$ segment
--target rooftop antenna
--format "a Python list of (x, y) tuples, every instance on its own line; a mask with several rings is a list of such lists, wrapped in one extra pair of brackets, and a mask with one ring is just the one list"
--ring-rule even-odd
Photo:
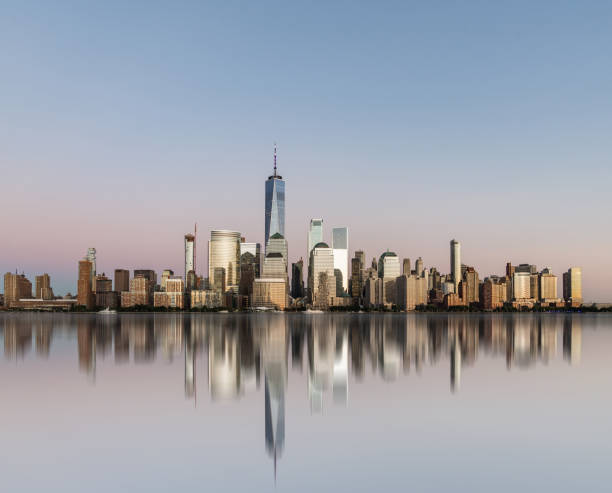
[(274, 144), (274, 177), (278, 176), (277, 175), (277, 147), (275, 142)]
[[(194, 226), (194, 264), (193, 266), (194, 274), (197, 282), (197, 272), (196, 263), (197, 243), (197, 221)], [(198, 286), (196, 286), (197, 290)]]

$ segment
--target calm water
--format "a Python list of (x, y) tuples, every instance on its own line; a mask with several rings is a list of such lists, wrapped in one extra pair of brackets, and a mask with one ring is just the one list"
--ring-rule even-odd
[(2, 491), (268, 491), (374, 491), (395, 489), (423, 491), (610, 491), (612, 475), (612, 316), (605, 314), (564, 315), (266, 314), (172, 314), (103, 316), (95, 315), (2, 314), (0, 320), (4, 351), (0, 360), (1, 418), (0, 467)]

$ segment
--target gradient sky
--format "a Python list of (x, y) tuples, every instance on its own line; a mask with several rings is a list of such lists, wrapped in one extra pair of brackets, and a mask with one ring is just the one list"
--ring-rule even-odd
[(237, 229), (250, 241), (264, 241), (264, 181), (271, 171), (273, 141), (278, 142), (279, 171), (287, 180), (287, 233), (291, 261), (305, 254), (308, 219), (323, 216), (327, 240), (333, 226), (349, 226), (351, 251), (365, 248), (368, 259), (388, 249), (448, 272), (450, 238), (462, 241), (463, 260), (484, 275), (503, 272), (506, 261), (550, 266), (558, 276), (571, 265), (583, 266), (585, 300), (611, 301), (611, 199), (612, 69), (610, 62), (612, 4), (608, 2), (354, 2), (127, 2), (36, 2), (19, 0), (0, 4), (0, 168), (1, 172), (0, 271), (24, 270), (29, 277), (46, 270), (57, 293), (76, 290), (77, 262), (91, 245), (98, 249), (98, 270), (108, 273), (115, 268), (171, 268), (183, 274), (183, 236), (197, 220), (200, 233), (198, 272), (205, 269), (210, 228)]

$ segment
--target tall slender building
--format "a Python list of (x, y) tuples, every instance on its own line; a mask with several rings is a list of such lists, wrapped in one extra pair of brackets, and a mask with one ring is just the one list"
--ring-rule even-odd
[(274, 170), (273, 175), (269, 176), (265, 184), (265, 238), (264, 245), (267, 247), (269, 237), (279, 232), (284, 238), (285, 234), (285, 182), (280, 175), (277, 174), (276, 149), (276, 143), (274, 149)]
[(194, 259), (195, 261), (195, 236), (191, 234), (187, 234), (184, 236), (185, 248), (185, 269), (184, 274), (185, 282), (187, 282), (187, 277), (189, 272), (195, 270)]
[(307, 255), (310, 259), (310, 254), (315, 245), (319, 243), (323, 242), (323, 219), (311, 219), (308, 233), (307, 250)]
[(348, 272), (348, 247), (349, 249), (348, 240), (348, 228), (346, 227), (332, 228), (332, 246), (334, 258), (334, 269), (338, 269), (342, 274), (342, 289), (344, 292), (348, 292), (348, 281), (349, 277)]
[(454, 284), (456, 294), (458, 291), (458, 285), (461, 280), (461, 249), (460, 242), (453, 239), (450, 243), (450, 269)]
[(90, 261), (91, 263), (91, 271), (92, 289), (95, 293), (95, 288), (96, 266), (96, 249), (94, 248), (88, 248), (88, 251), (86, 256), (85, 259)]

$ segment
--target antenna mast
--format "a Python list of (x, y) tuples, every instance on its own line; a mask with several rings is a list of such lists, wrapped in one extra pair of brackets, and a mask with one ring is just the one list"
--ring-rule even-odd
[(275, 142), (274, 144), (274, 177), (278, 176), (277, 175), (277, 147)]

